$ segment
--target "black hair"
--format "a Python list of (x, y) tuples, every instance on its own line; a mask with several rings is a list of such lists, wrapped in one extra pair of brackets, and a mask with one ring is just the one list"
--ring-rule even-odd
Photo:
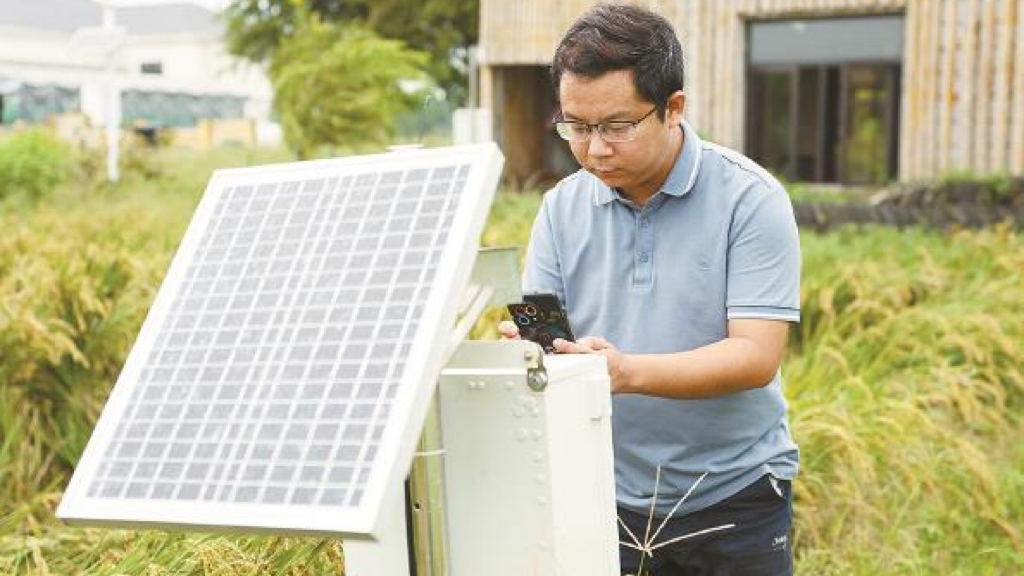
[(659, 120), (663, 119), (668, 96), (684, 88), (684, 65), (681, 45), (670, 23), (661, 15), (633, 4), (600, 3), (581, 15), (564, 35), (555, 52), (551, 68), (551, 76), (557, 100), (561, 77), (567, 72), (587, 78), (597, 78), (608, 72), (632, 69), (635, 87), (642, 97), (657, 106)]

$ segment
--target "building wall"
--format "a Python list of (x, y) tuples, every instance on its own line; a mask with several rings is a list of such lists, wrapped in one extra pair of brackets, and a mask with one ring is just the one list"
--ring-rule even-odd
[[(745, 40), (745, 22), (756, 19), (824, 17), (903, 12), (906, 26), (902, 82), (900, 140), (900, 179), (932, 178), (951, 171), (970, 170), (981, 173), (1007, 171), (1024, 175), (1024, 0), (649, 0), (637, 2), (665, 14), (680, 34), (686, 57), (687, 117), (701, 133), (724, 145), (744, 150)], [(575, 17), (597, 1), (591, 0), (481, 0), (481, 64), (490, 69), (483, 78), (493, 78), (504, 65), (548, 65), (557, 42)], [(483, 106), (495, 104), (494, 86), (482, 87)]]
[[(266, 76), (258, 66), (233, 57), (226, 52), (221, 41), (213, 38), (202, 39), (179, 35), (160, 35), (135, 38), (122, 49), (119, 62), (124, 74), (124, 82), (136, 89), (160, 92), (204, 93), (245, 97), (252, 103), (253, 109), (246, 112), (263, 120), (268, 117), (272, 96), (272, 89)], [(143, 62), (162, 62), (162, 75), (141, 74), (140, 67)]]
[(57, 32), (0, 27), (0, 36), (3, 40), (0, 44), (0, 77), (6, 77), (33, 84), (54, 84), (72, 87), (79, 85), (103, 69), (102, 60), (69, 50), (70, 35)]
[[(273, 90), (264, 72), (257, 67), (231, 57), (218, 39), (182, 34), (130, 36), (120, 49), (115, 63), (121, 89), (171, 93), (231, 95), (246, 98), (246, 116), (264, 121), (269, 118)], [(0, 27), (0, 76), (31, 84), (82, 88), (84, 112), (89, 113), (97, 123), (102, 123), (102, 103), (96, 99), (101, 92), (100, 85), (105, 79), (105, 65), (101, 58), (70, 50), (71, 35), (67, 33)], [(141, 74), (140, 69), (141, 62), (162, 62), (163, 73), (159, 75)]]

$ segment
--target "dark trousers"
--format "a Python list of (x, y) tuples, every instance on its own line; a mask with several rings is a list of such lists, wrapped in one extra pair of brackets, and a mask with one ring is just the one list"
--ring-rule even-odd
[[(790, 482), (766, 475), (736, 494), (703, 510), (670, 519), (650, 548), (683, 535), (727, 524), (735, 524), (735, 527), (686, 539), (658, 548), (648, 555), (620, 544), (620, 560), (622, 575), (653, 576), (790, 576), (793, 572), (791, 545), (792, 497)], [(619, 515), (636, 537), (643, 543), (648, 524), (648, 515), (620, 508)], [(632, 537), (619, 525), (620, 541), (632, 543)], [(651, 535), (661, 524), (662, 519), (655, 517), (651, 524)]]

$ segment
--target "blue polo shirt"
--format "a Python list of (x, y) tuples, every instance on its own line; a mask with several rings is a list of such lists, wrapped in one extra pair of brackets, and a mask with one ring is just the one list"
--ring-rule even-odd
[[(603, 336), (624, 353), (670, 353), (698, 348), (726, 338), (729, 318), (752, 318), (799, 322), (800, 252), (796, 225), (789, 197), (777, 180), (744, 155), (703, 140), (684, 122), (684, 145), (662, 189), (641, 208), (582, 169), (546, 193), (533, 227), (523, 278), (523, 292), (552, 292), (562, 299), (576, 336)], [(705, 471), (710, 473), (675, 515), (699, 510), (731, 496), (767, 473), (792, 480), (798, 471), (798, 450), (789, 433), (780, 373), (767, 386), (709, 399), (678, 400), (628, 394), (613, 397), (613, 432), (618, 502), (622, 506), (644, 514), (650, 509), (657, 469), (662, 468), (655, 510), (665, 516)]]

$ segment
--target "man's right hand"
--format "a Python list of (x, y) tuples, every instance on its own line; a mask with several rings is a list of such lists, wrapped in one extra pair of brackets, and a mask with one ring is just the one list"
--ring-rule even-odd
[(505, 320), (499, 323), (498, 330), (503, 340), (519, 340), (521, 337), (517, 326), (513, 322)]

